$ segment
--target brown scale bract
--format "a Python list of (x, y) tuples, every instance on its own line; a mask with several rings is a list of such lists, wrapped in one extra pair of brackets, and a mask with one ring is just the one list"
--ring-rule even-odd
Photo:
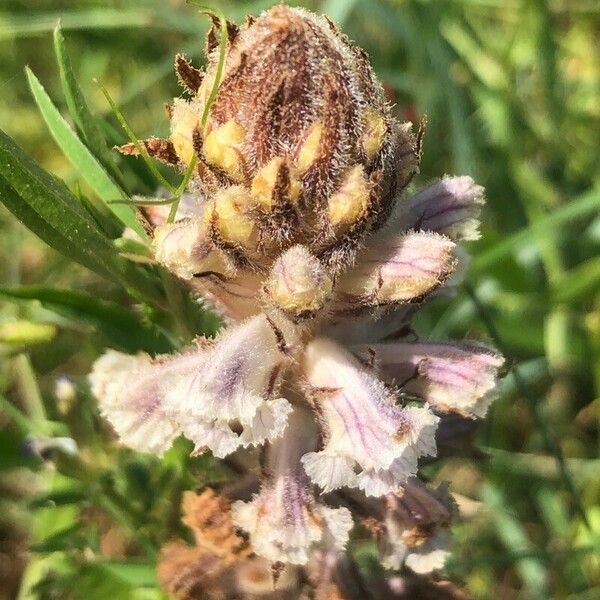
[(189, 491), (183, 493), (182, 507), (184, 515), (181, 521), (193, 531), (197, 544), (221, 555), (239, 555), (244, 553), (247, 545), (244, 539), (236, 533), (230, 515), (230, 503), (225, 497), (217, 495), (211, 488), (207, 488), (199, 495)]
[(174, 540), (162, 546), (157, 566), (158, 582), (171, 598), (178, 600), (239, 600), (261, 598), (268, 600), (290, 600), (297, 597), (295, 593), (297, 585), (295, 573), (289, 569), (282, 572), (275, 586), (271, 565), (266, 560), (255, 556), (250, 546), (237, 532), (231, 519), (230, 502), (227, 497), (217, 494), (212, 488), (206, 488), (202, 493), (184, 492), (182, 503), (183, 523), (192, 530), (195, 540), (195, 546), (189, 546), (181, 540)]

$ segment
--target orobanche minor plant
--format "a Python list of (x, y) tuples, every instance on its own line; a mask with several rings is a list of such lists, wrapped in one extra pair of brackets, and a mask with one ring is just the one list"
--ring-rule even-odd
[[(177, 354), (126, 354), (111, 349), (96, 361), (89, 379), (102, 412), (126, 446), (161, 456), (181, 434), (193, 442), (196, 454), (211, 452), (245, 475), (239, 483), (184, 496), (184, 521), (195, 534), (195, 548), (176, 541), (162, 549), (158, 575), (165, 589), (178, 598), (333, 598), (401, 597), (398, 577), (382, 581), (366, 594), (352, 557), (351, 534), (374, 536), (383, 568), (422, 575), (442, 568), (448, 552), (448, 527), (456, 509), (446, 487), (431, 488), (416, 476), (420, 462), (431, 462), (458, 422), (482, 418), (491, 402), (502, 359), (495, 351), (474, 342), (449, 343), (418, 339), (409, 322), (420, 304), (459, 284), (461, 255), (456, 243), (476, 239), (484, 191), (469, 177), (443, 177), (409, 198), (402, 195), (420, 166), (422, 132), (414, 133), (412, 124), (397, 122), (364, 53), (328, 20), (304, 10), (278, 5), (240, 27), (216, 17), (207, 39), (208, 67), (202, 72), (178, 54), (175, 68), (188, 98), (176, 98), (169, 108), (172, 135), (124, 145), (122, 153), (155, 157), (187, 175), (169, 204), (154, 204), (143, 211), (154, 260), (185, 282), (222, 317), (227, 326), (214, 339), (201, 337)], [(102, 268), (110, 275), (134, 275), (110, 260)], [(105, 255), (90, 248), (81, 263), (104, 260)], [(150, 294), (146, 280), (135, 271), (136, 290)]]

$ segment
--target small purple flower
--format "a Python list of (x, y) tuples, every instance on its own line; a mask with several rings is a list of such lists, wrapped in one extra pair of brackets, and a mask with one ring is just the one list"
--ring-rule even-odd
[(426, 408), (399, 406), (390, 390), (343, 347), (328, 339), (318, 339), (309, 343), (305, 355), (305, 370), (309, 394), (323, 431), (324, 445), (320, 451), (306, 454), (301, 460), (312, 481), (328, 491), (345, 486), (357, 486), (368, 495), (380, 496), (397, 488), (407, 477), (416, 473), (418, 457), (436, 455), (434, 435), (438, 418)]
[(300, 464), (300, 460), (307, 450), (314, 447), (316, 438), (313, 424), (309, 411), (297, 407), (290, 416), (285, 434), (268, 448), (265, 463), (266, 474), (263, 480), (260, 493), (249, 502), (238, 501), (232, 505), (232, 516), (235, 523), (250, 534), (255, 552), (275, 563), (280, 562), (303, 565), (308, 562), (311, 550), (320, 547), (330, 547), (343, 550), (349, 538), (349, 532), (353, 525), (350, 511), (346, 508), (331, 508), (317, 501), (311, 488), (310, 482)]

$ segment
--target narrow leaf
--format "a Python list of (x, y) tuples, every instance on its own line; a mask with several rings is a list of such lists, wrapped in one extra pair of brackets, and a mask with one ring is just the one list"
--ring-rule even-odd
[[(54, 139), (65, 155), (86, 182), (104, 202), (126, 197), (125, 194), (110, 177), (64, 119), (54, 105), (41, 84), (31, 70), (27, 67), (26, 72), (31, 91), (38, 107)], [(146, 235), (142, 226), (136, 219), (134, 210), (130, 206), (111, 204), (110, 208), (121, 221), (135, 231), (145, 240)]]
[(59, 23), (54, 31), (54, 47), (63, 93), (69, 109), (69, 113), (88, 148), (110, 173), (124, 190), (123, 178), (114, 163), (101, 127), (98, 120), (91, 112), (75, 76), (69, 56), (66, 50), (65, 40)]
[(32, 159), (8, 136), (0, 130), (0, 200), (21, 222), (50, 246), (63, 254), (95, 272), (120, 284), (125, 284), (141, 296), (156, 304), (164, 303), (164, 296), (148, 272), (120, 257), (110, 240), (99, 230), (98, 226), (78, 200), (62, 182), (45, 171)]
[(63, 91), (69, 112), (90, 150), (99, 158), (104, 158), (109, 150), (100, 127), (88, 107), (82, 92), (75, 78), (70, 59), (66, 51), (64, 37), (59, 24), (54, 31), (54, 47)]

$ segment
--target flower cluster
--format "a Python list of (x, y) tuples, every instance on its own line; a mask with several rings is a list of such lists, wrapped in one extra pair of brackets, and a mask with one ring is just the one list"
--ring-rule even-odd
[[(214, 339), (197, 339), (195, 346), (173, 356), (124, 355), (111, 350), (95, 363), (90, 379), (102, 411), (124, 443), (137, 450), (162, 454), (180, 434), (194, 442), (196, 454), (209, 450), (218, 458), (262, 445), (260, 488), (251, 498), (238, 498), (226, 509), (236, 527), (247, 535), (253, 553), (273, 565), (304, 566), (326, 555), (338, 566), (353, 525), (353, 506), (361, 505), (380, 544), (383, 565), (396, 569), (405, 564), (419, 573), (443, 564), (445, 531), (452, 514), (452, 503), (443, 492), (431, 490), (415, 478), (421, 457), (436, 457), (436, 433), (442, 416), (451, 412), (469, 420), (485, 415), (503, 359), (494, 351), (478, 344), (411, 340), (408, 323), (417, 305), (436, 295), (443, 284), (454, 285), (458, 263), (457, 241), (477, 239), (483, 190), (468, 177), (444, 177), (407, 199), (401, 196), (420, 166), (421, 136), (410, 124), (396, 122), (365, 54), (328, 20), (299, 9), (277, 6), (239, 27), (228, 23), (224, 69), (220, 78), (217, 19), (208, 36), (208, 68), (203, 72), (178, 55), (175, 68), (189, 98), (177, 98), (170, 108), (171, 138), (143, 141), (147, 152), (181, 170), (194, 168), (189, 190), (172, 223), (156, 208), (148, 216), (153, 229), (154, 259), (186, 282), (222, 315), (228, 326)], [(122, 152), (136, 153), (130, 144)]]

